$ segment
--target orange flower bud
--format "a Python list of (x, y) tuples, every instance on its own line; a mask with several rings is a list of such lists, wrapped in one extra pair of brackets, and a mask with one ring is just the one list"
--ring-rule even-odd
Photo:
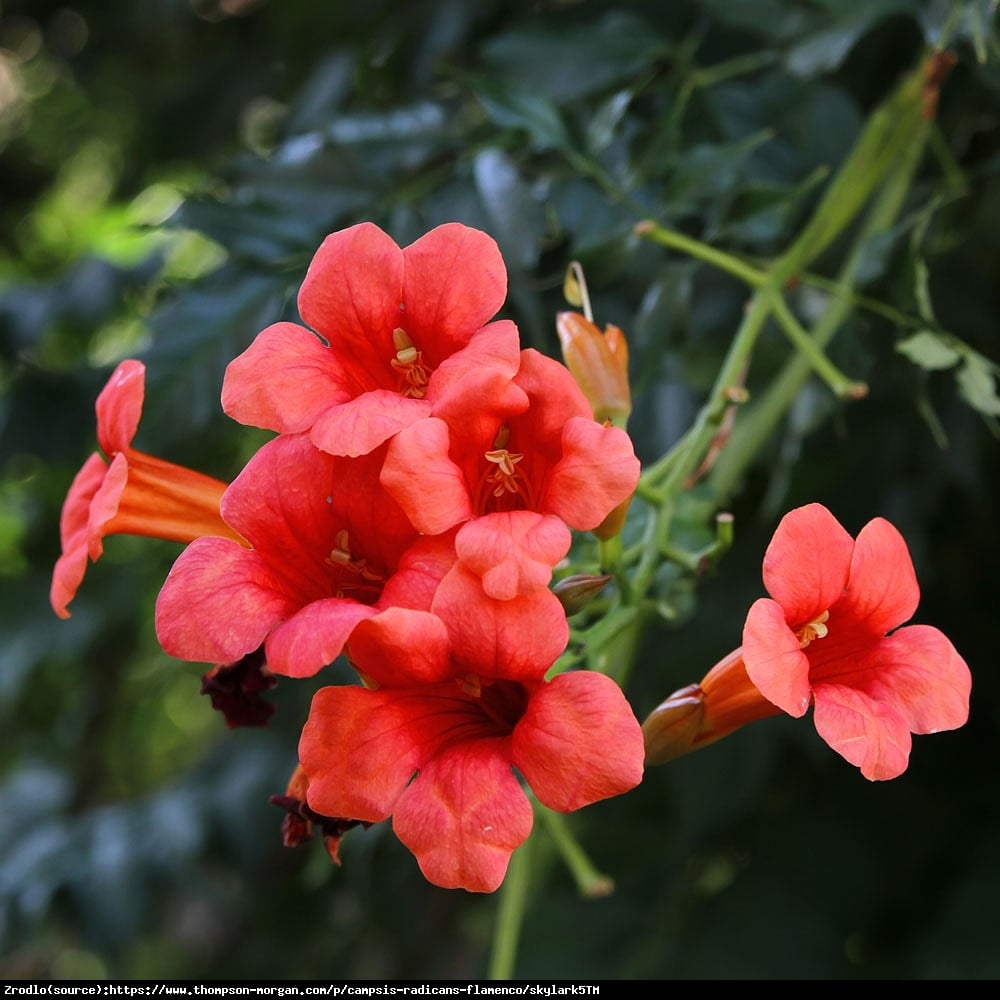
[(651, 713), (642, 726), (646, 752), (645, 762), (647, 766), (665, 763), (688, 752), (693, 747), (705, 715), (704, 693), (697, 684), (691, 684), (674, 692)]
[(740, 646), (712, 668), (699, 684), (689, 685), (675, 692), (650, 713), (642, 727), (646, 750), (646, 765), (665, 763), (696, 749), (709, 745), (749, 723), (778, 714), (781, 710), (764, 698), (748, 677)]
[(566, 311), (557, 314), (557, 332), (560, 340), (564, 361), (592, 407), (595, 419), (601, 422), (609, 421), (616, 426), (624, 429), (631, 411), (631, 397), (628, 379), (628, 348), (624, 333), (617, 327), (609, 324), (603, 333), (580, 313)]

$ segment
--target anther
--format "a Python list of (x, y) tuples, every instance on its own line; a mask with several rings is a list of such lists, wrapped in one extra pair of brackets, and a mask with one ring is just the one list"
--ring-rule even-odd
[(799, 639), (799, 648), (803, 649), (816, 639), (824, 638), (828, 633), (828, 628), (826, 623), (829, 618), (829, 612), (827, 609), (815, 619), (795, 632)]
[(400, 392), (405, 396), (412, 398), (424, 398), (430, 375), (422, 362), (422, 353), (416, 348), (406, 331), (398, 327), (393, 330), (393, 344), (396, 350), (395, 356), (390, 360), (390, 364), (401, 376)]

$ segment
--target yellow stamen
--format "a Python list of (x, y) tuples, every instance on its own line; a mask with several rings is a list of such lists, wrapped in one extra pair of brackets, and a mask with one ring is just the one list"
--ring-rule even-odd
[(824, 638), (828, 633), (828, 628), (826, 623), (829, 618), (829, 610), (822, 613), (812, 621), (796, 631), (796, 635), (798, 636), (800, 649), (807, 647), (813, 640)]
[(481, 697), (482, 689), (482, 680), (478, 674), (470, 673), (454, 679), (459, 689), (465, 694), (477, 698)]
[(365, 558), (354, 559), (351, 553), (349, 545), (349, 536), (346, 529), (341, 529), (335, 537), (335, 546), (328, 555), (326, 561), (332, 565), (342, 568), (361, 577), (364, 582), (352, 583), (345, 580), (338, 584), (336, 596), (341, 598), (351, 591), (379, 589), (367, 585), (385, 581), (383, 575), (367, 567)]
[(345, 530), (340, 530), (335, 538), (335, 547), (327, 557), (327, 561), (337, 565), (353, 568), (349, 547), (348, 532)]
[(417, 349), (408, 335), (401, 327), (393, 330), (393, 344), (396, 349), (395, 357), (391, 359), (390, 364), (401, 376), (400, 391), (402, 395), (412, 398), (421, 398), (425, 396), (430, 375), (422, 360), (422, 353)]
[(492, 492), (494, 497), (500, 497), (505, 492), (520, 493), (519, 476), (515, 467), (524, 458), (523, 454), (513, 454), (503, 448), (485, 452), (485, 458), (490, 462), (496, 464), (497, 468), (486, 477), (486, 483), (497, 483)]
[(510, 428), (505, 424), (500, 427), (493, 442), (493, 449), (484, 453), (486, 460), (498, 466), (485, 479), (486, 484), (496, 484), (492, 490), (492, 496), (499, 498), (506, 492), (521, 494), (520, 477), (515, 467), (525, 456), (520, 453), (512, 453), (505, 448), (510, 436)]

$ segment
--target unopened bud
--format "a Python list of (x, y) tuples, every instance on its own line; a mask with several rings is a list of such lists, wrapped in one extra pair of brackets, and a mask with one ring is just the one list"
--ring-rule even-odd
[(665, 763), (683, 755), (693, 749), (704, 719), (705, 711), (705, 696), (699, 685), (691, 684), (676, 691), (649, 714), (642, 727), (646, 751), (646, 766)]
[(642, 726), (646, 749), (646, 765), (665, 763), (693, 750), (707, 746), (749, 723), (778, 714), (782, 711), (765, 698), (749, 679), (742, 656), (742, 648), (737, 648), (717, 663), (698, 684), (689, 685), (674, 692), (651, 713)]
[(582, 611), (600, 592), (612, 578), (610, 575), (596, 576), (585, 574), (576, 574), (566, 577), (557, 582), (552, 588), (569, 617)]
[(564, 361), (591, 406), (595, 419), (601, 422), (609, 421), (624, 430), (631, 411), (631, 397), (628, 379), (628, 348), (624, 333), (617, 327), (609, 324), (602, 334), (597, 326), (580, 313), (566, 311), (558, 314), (556, 324)]

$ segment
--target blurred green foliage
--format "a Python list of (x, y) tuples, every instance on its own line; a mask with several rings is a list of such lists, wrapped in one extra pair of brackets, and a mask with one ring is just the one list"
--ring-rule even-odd
[[(736, 544), (716, 568), (697, 579), (666, 567), (672, 615), (645, 633), (628, 693), (639, 716), (738, 644), (745, 608), (761, 593), (760, 558), (779, 515), (799, 502), (823, 501), (853, 533), (873, 515), (888, 516), (908, 538), (924, 593), (917, 619), (946, 630), (974, 671), (971, 723), (960, 732), (918, 739), (905, 777), (871, 786), (820, 741), (808, 722), (776, 718), (649, 774), (636, 793), (586, 809), (573, 823), (592, 857), (618, 884), (610, 898), (583, 901), (559, 863), (538, 865), (519, 951), (518, 975), (548, 978), (993, 978), (1000, 975), (997, 756), (1000, 696), (995, 639), (999, 501), (996, 370), (1000, 308), (1000, 63), (992, 2), (953, 0), (518, 0), (308, 3), (301, 0), (3, 1), (0, 7), (0, 697), (0, 977), (476, 978), (485, 975), (498, 899), (432, 888), (388, 829), (352, 830), (335, 869), (317, 844), (286, 851), (268, 795), (284, 790), (314, 682), (280, 683), (269, 729), (229, 731), (198, 692), (202, 667), (170, 661), (155, 645), (151, 608), (177, 546), (113, 537), (63, 623), (52, 615), (47, 596), (63, 495), (94, 442), (93, 400), (116, 361), (136, 355), (148, 364), (147, 401), (137, 447), (229, 480), (264, 438), (225, 419), (218, 400), (224, 366), (269, 322), (295, 316), (295, 292), (324, 234), (369, 218), (404, 245), (438, 223), (456, 219), (494, 234), (510, 268), (508, 307), (526, 344), (556, 354), (554, 322), (568, 260), (583, 262), (598, 323), (617, 323), (630, 337), (636, 405), (631, 426), (640, 457), (652, 462), (690, 426), (740, 319), (747, 289), (721, 271), (635, 237), (632, 226), (646, 216), (753, 261), (769, 258), (789, 244), (874, 106), (943, 37), (959, 59), (941, 92), (930, 145), (896, 227), (865, 249), (860, 303), (833, 341), (831, 357), (872, 389), (867, 400), (845, 404), (811, 381), (724, 500), (736, 516)], [(792, 350), (778, 331), (767, 330), (748, 376), (751, 399)], [(794, 304), (804, 318), (823, 309), (823, 287), (803, 281)], [(837, 242), (815, 263), (818, 278), (834, 274), (844, 248)], [(694, 538), (705, 529), (703, 496), (684, 511)]]

